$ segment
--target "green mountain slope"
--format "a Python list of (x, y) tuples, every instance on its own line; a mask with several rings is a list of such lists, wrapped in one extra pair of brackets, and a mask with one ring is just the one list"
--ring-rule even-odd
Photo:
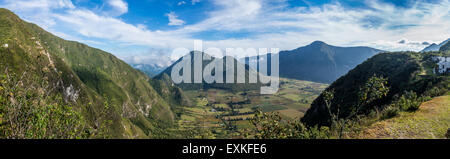
[(367, 59), (378, 53), (382, 52), (382, 50), (375, 49), (367, 47), (340, 47), (329, 45), (320, 41), (315, 41), (309, 45), (289, 51), (282, 51), (279, 53), (280, 63), (280, 77), (290, 78), (325, 83), (331, 83)]
[[(201, 83), (194, 83), (194, 56), (197, 55), (200, 57), (206, 56), (210, 56), (212, 60), (202, 60), (202, 71), (204, 71), (205, 67), (213, 62), (216, 58), (202, 52), (194, 51), (190, 53), (191, 61), (191, 83), (185, 83), (183, 82), (176, 85), (184, 90), (193, 90), (204, 89), (204, 90), (212, 88), (226, 90), (235, 92), (253, 90), (259, 90), (262, 85), (260, 82), (254, 83), (249, 83), (249, 73), (252, 72), (257, 73), (248, 67), (248, 65), (244, 65), (245, 69), (245, 83), (236, 83), (237, 79), (237, 66), (239, 61), (232, 57), (231, 58), (234, 62), (234, 73), (233, 77), (235, 82), (233, 83), (226, 83), (226, 77), (227, 71), (225, 59), (224, 57), (223, 62), (223, 83), (206, 83), (203, 79)], [(183, 60), (181, 58), (175, 62), (161, 73), (154, 78), (157, 79), (162, 79), (166, 78), (171, 77), (172, 68)], [(215, 70), (211, 70), (213, 75)]]
[[(102, 124), (107, 127), (105, 131), (107, 136), (118, 138), (159, 137), (164, 131), (156, 127), (170, 123), (174, 118), (169, 105), (151, 86), (152, 80), (145, 75), (108, 53), (77, 42), (67, 41), (57, 37), (35, 25), (23, 21), (11, 12), (5, 9), (0, 9), (0, 28), (1, 57), (0, 69), (3, 73), (14, 74), (18, 76), (25, 74), (30, 77), (41, 79), (42, 83), (48, 84), (44, 87), (34, 89), (50, 94), (62, 95), (65, 104), (72, 105), (74, 109), (81, 113), (86, 122), (86, 130), (90, 130), (91, 137), (96, 137)], [(33, 85), (38, 82), (30, 79), (22, 79)], [(103, 112), (108, 113), (102, 117)]]
[[(444, 54), (422, 53), (424, 54), (409, 52), (399, 52), (397, 53), (384, 53), (376, 55), (359, 65), (344, 76), (340, 78), (330, 85), (326, 90), (333, 93), (334, 97), (331, 101), (331, 112), (341, 118), (351, 117), (355, 110), (360, 110), (356, 113), (360, 115), (368, 114), (374, 111), (381, 110), (398, 101), (406, 101), (406, 103), (415, 102), (421, 100), (421, 97), (431, 97), (444, 94), (449, 88), (450, 77), (445, 75), (439, 75), (433, 74), (432, 70), (436, 67), (436, 63), (432, 60), (434, 56), (449, 56)], [(330, 125), (330, 115), (324, 99), (325, 94), (323, 92), (312, 104), (310, 108), (301, 120), (308, 125)], [(373, 87), (367, 84), (369, 79), (375, 75), (387, 79), (387, 87), (390, 89), (386, 96), (372, 101), (361, 101), (361, 89), (364, 86)], [(373, 95), (369, 93), (369, 96)]]
[(440, 48), (441, 53), (442, 52), (446, 51), (450, 51), (450, 42), (448, 42)]
[(449, 40), (450, 42), (450, 38), (444, 41), (439, 44), (434, 43), (428, 46), (421, 51), (419, 52), (424, 52), (435, 51), (439, 51), (441, 47), (447, 43)]

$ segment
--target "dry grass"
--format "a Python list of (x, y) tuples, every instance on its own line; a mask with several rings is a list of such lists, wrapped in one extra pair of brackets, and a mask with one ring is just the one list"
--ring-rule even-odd
[(286, 109), (282, 110), (278, 110), (278, 111), (280, 114), (290, 118), (290, 119), (294, 119), (297, 120), (301, 118), (302, 116), (303, 118), (304, 113), (300, 111), (293, 109)]
[(444, 138), (447, 131), (450, 126), (450, 95), (445, 96), (437, 97), (430, 101), (426, 102), (421, 105), (419, 110), (415, 112), (402, 112), (399, 116), (383, 121), (375, 123), (370, 126), (366, 129), (360, 133), (359, 138), (380, 138), (403, 139), (435, 139)]

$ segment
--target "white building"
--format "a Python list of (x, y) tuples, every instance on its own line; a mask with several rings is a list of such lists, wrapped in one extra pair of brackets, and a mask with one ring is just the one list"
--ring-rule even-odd
[(446, 73), (449, 69), (450, 71), (450, 57), (433, 57), (433, 60), (437, 62), (438, 67), (437, 69), (438, 73), (443, 74), (441, 73)]

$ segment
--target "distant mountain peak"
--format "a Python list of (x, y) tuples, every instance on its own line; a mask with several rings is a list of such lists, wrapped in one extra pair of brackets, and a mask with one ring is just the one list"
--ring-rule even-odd
[(421, 51), (420, 52), (436, 51), (439, 51), (440, 48), (448, 42), (450, 41), (450, 38), (442, 42), (438, 45), (439, 44), (434, 43), (428, 46)]
[(319, 40), (315, 41), (310, 44), (312, 46), (316, 46), (327, 45), (329, 45), (324, 42), (322, 41), (317, 41)]

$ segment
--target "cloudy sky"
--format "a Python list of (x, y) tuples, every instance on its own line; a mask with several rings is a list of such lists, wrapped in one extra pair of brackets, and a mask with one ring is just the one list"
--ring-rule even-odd
[(408, 0), (348, 0), (344, 1), (332, 0), (0, 0), (0, 7), (10, 9), (28, 22), (35, 23), (54, 34), (63, 38), (82, 42), (94, 47), (105, 50), (130, 63), (141, 63), (167, 65), (178, 56), (172, 55), (172, 50), (182, 47), (193, 50), (194, 40), (203, 40), (204, 48), (215, 47), (223, 49), (228, 48), (279, 48), (284, 51), (306, 45), (318, 39), (332, 45), (345, 46), (368, 46), (389, 51), (408, 50), (419, 51), (431, 43), (438, 43), (450, 38), (450, 0), (420, 0), (416, 1)]

